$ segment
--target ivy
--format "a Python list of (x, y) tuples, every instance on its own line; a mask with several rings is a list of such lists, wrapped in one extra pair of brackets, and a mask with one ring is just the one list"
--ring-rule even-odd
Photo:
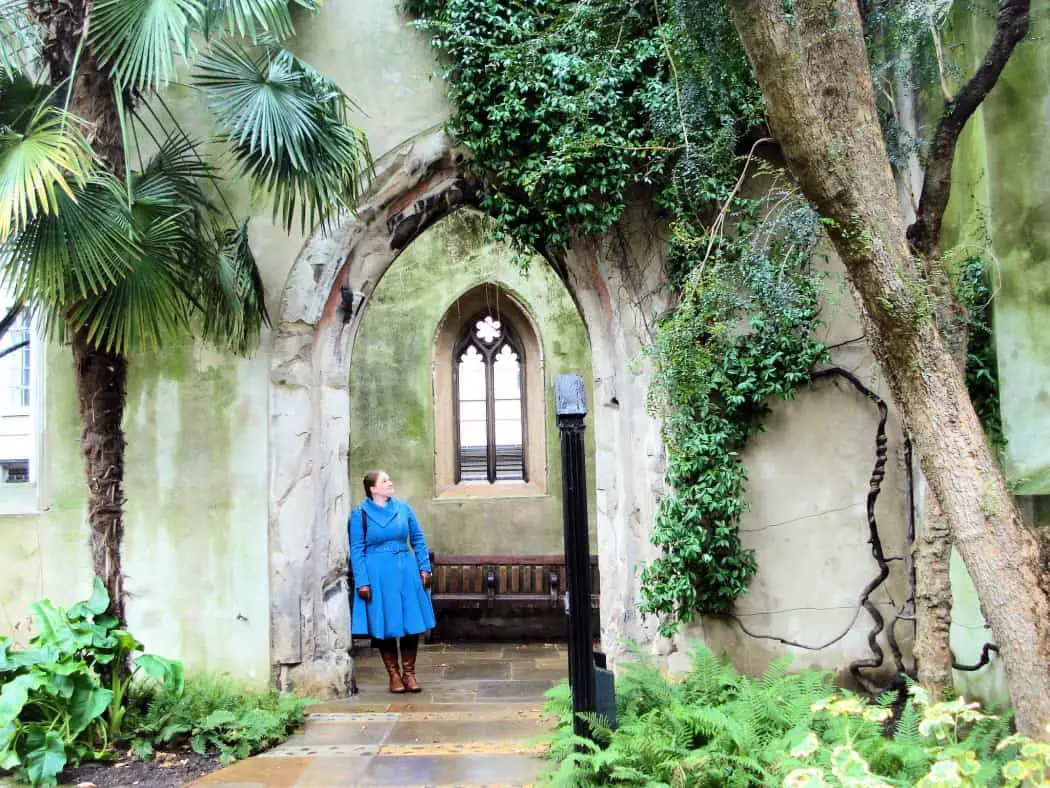
[(966, 375), (967, 388), (990, 445), (997, 456), (1003, 458), (1006, 446), (1006, 439), (1001, 417), (997, 354), (992, 325), (992, 308), (993, 294), (989, 286), (987, 265), (981, 256), (969, 256), (962, 263), (957, 290), (960, 298), (969, 308), (968, 341)]
[[(495, 220), (496, 235), (523, 250), (558, 250), (581, 238), (608, 231), (623, 216), (628, 193), (647, 188), (672, 228), (667, 271), (681, 295), (680, 306), (658, 328), (651, 353), (656, 370), (650, 405), (664, 422), (668, 493), (661, 502), (652, 538), (664, 555), (643, 572), (644, 610), (662, 616), (666, 631), (699, 613), (726, 613), (755, 572), (754, 555), (741, 547), (737, 526), (745, 508), (746, 470), (738, 458), (748, 439), (760, 430), (769, 396), (789, 397), (823, 351), (810, 335), (817, 315), (816, 285), (807, 268), (818, 225), (810, 209), (788, 193), (762, 204), (735, 196), (741, 156), (762, 129), (763, 101), (722, 0), (407, 0), (406, 5), (441, 55), (448, 94), (454, 109), (448, 128), (472, 154), (470, 165), (483, 185), (480, 207)], [(731, 238), (722, 232), (727, 222), (735, 226)]]
[(753, 217), (764, 205), (752, 204), (736, 217), (740, 233), (733, 239), (720, 242), (705, 265), (693, 267), (685, 286), (681, 304), (659, 328), (651, 353), (656, 366), (649, 406), (664, 419), (664, 440), (668, 455), (666, 480), (671, 490), (660, 502), (651, 538), (664, 554), (645, 569), (642, 576), (643, 611), (662, 615), (662, 631), (672, 634), (679, 621), (691, 621), (697, 613), (728, 614), (736, 598), (745, 593), (756, 568), (753, 551), (741, 548), (738, 522), (748, 507), (745, 495), (747, 471), (740, 457), (749, 440), (760, 431), (772, 397), (790, 398), (826, 351), (811, 335), (819, 312), (818, 288), (809, 268), (811, 253), (819, 235), (816, 213), (791, 195), (784, 195), (780, 207), (756, 223)]

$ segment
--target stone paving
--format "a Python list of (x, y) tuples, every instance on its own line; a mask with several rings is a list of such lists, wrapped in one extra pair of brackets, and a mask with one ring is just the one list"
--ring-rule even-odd
[(195, 788), (342, 788), (346, 786), (519, 786), (532, 784), (544, 766), (542, 744), (537, 740), (551, 725), (541, 718), (544, 691), (567, 675), (567, 654), (563, 645), (534, 644), (469, 646), (441, 645), (421, 647), (416, 669), (424, 692), (394, 696), (387, 691), (387, 675), (376, 654), (357, 658), (359, 694), (350, 700), (321, 703), (308, 707), (305, 727), (274, 749), (211, 774), (191, 784)]

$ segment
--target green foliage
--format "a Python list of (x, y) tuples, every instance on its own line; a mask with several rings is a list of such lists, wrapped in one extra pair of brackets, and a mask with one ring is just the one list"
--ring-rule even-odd
[[(444, 57), (448, 94), (455, 107), (449, 128), (473, 154), (471, 165), (484, 184), (481, 207), (495, 219), (497, 236), (540, 251), (567, 246), (573, 239), (607, 231), (621, 218), (630, 190), (646, 189), (668, 218), (672, 236), (667, 267), (673, 283), (684, 290), (679, 308), (659, 329), (653, 352), (658, 368), (653, 405), (665, 420), (670, 495), (662, 502), (653, 538), (665, 556), (645, 571), (646, 610), (663, 615), (665, 630), (699, 612), (724, 612), (745, 589), (755, 569), (753, 555), (741, 549), (737, 530), (746, 476), (737, 454), (760, 427), (768, 396), (789, 396), (821, 352), (808, 335), (816, 315), (815, 293), (804, 266), (816, 235), (811, 213), (791, 197), (763, 207), (735, 195), (744, 136), (761, 127), (763, 107), (760, 93), (722, 1), (688, 0), (669, 4), (614, 0), (536, 0), (408, 0), (407, 7)], [(731, 239), (724, 236), (727, 219), (740, 225)]]
[(523, 246), (541, 250), (566, 245), (571, 239), (606, 231), (621, 217), (631, 188), (648, 185), (671, 214), (711, 209), (711, 201), (723, 199), (735, 178), (732, 162), (739, 137), (761, 117), (759, 94), (722, 4), (683, 3), (696, 27), (685, 26), (658, 3), (639, 3), (632, 0), (538, 0), (526, 4), (510, 0), (408, 0), (407, 5), (445, 58), (448, 93), (455, 109), (449, 125), (454, 134), (473, 154), (472, 165), (487, 184), (481, 207), (496, 219), (499, 234)]
[[(325, 224), (335, 211), (353, 206), (372, 162), (363, 132), (348, 124), (354, 104), (335, 83), (277, 44), (294, 33), (288, 0), (105, 0), (88, 5), (84, 23), (48, 22), (32, 11), (30, 0), (0, 1), (0, 258), (0, 283), (41, 320), (51, 335), (64, 340), (82, 331), (91, 345), (123, 356), (137, 350), (152, 351), (174, 336), (197, 332), (204, 340), (239, 353), (251, 352), (267, 319), (260, 276), (248, 244), (247, 222), (235, 216), (222, 198), (217, 169), (205, 160), (203, 142), (189, 135), (165, 103), (163, 89), (175, 78), (178, 58), (193, 62), (202, 48), (205, 54), (189, 79), (203, 91), (221, 143), (228, 149), (237, 172), (251, 181), (255, 197), (267, 197), (284, 227)], [(95, 57), (102, 79), (47, 83), (42, 77), (62, 74), (57, 65), (40, 72), (35, 45), (57, 53), (77, 53), (68, 70)], [(63, 100), (98, 112), (100, 117), (76, 118), (59, 108)], [(116, 136), (123, 139), (122, 149), (92, 147)], [(297, 5), (316, 11), (317, 0), (295, 0)], [(36, 31), (33, 36), (15, 35), (15, 27)], [(67, 3), (55, 14), (76, 16)]]
[[(760, 680), (742, 677), (727, 663), (718, 659), (702, 644), (694, 650), (691, 671), (679, 681), (668, 680), (653, 664), (641, 658), (626, 667), (617, 680), (617, 730), (611, 731), (599, 725), (597, 744), (572, 737), (571, 701), (566, 690), (557, 687), (549, 693), (548, 712), (558, 716), (561, 724), (553, 736), (550, 759), (559, 766), (545, 777), (549, 784), (564, 786), (647, 785), (688, 786), (746, 786), (763, 784), (763, 775), (780, 759), (790, 738), (807, 729), (812, 718), (811, 705), (831, 693), (830, 675), (814, 672), (786, 673), (786, 662), (778, 660)], [(574, 751), (579, 743), (585, 751)]]
[(173, 692), (163, 685), (149, 684), (138, 688), (133, 695), (127, 728), (137, 754), (143, 758), (151, 756), (155, 749), (188, 739), (194, 751), (202, 755), (218, 754), (224, 763), (250, 756), (283, 740), (302, 723), (305, 700), (271, 691), (257, 691), (246, 689), (226, 675), (198, 675), (187, 680), (184, 691)]
[[(815, 213), (793, 195), (772, 193), (769, 204), (741, 204), (735, 237), (715, 239), (705, 261), (691, 265), (679, 308), (659, 326), (651, 352), (655, 365), (650, 405), (663, 418), (669, 492), (660, 502), (651, 539), (664, 553), (643, 572), (643, 610), (663, 615), (662, 630), (673, 633), (680, 621), (690, 621), (697, 612), (724, 614), (747, 588), (756, 566), (752, 551), (742, 549), (737, 524), (748, 506), (745, 496), (747, 472), (739, 457), (749, 439), (760, 431), (772, 397), (790, 398), (798, 385), (807, 381), (812, 367), (825, 356), (823, 346), (811, 336), (819, 309), (817, 288), (808, 264), (819, 233)], [(697, 250), (679, 243), (673, 251), (683, 255), (697, 254)]]
[(1006, 439), (1001, 417), (997, 355), (992, 324), (992, 310), (993, 294), (989, 286), (987, 266), (983, 258), (971, 256), (964, 260), (960, 271), (958, 287), (959, 296), (964, 304), (968, 306), (970, 318), (968, 327), (969, 333), (966, 374), (967, 387), (973, 404), (989, 442), (997, 455), (1002, 457), (1006, 447)]
[(617, 730), (610, 730), (603, 719), (587, 715), (595, 740), (576, 738), (571, 729), (571, 697), (564, 683), (548, 692), (547, 712), (560, 720), (548, 755), (554, 766), (544, 777), (546, 784), (562, 786), (797, 786), (957, 786), (1037, 785), (1050, 771), (1050, 746), (1009, 735), (1009, 720), (980, 712), (977, 705), (958, 699), (935, 703), (918, 687), (912, 687), (894, 722), (895, 692), (873, 703), (844, 691), (833, 693), (830, 674), (812, 671), (788, 673), (789, 659), (778, 660), (759, 678), (744, 677), (701, 645), (696, 648), (688, 675), (671, 680), (643, 658), (625, 667), (617, 682)]
[(124, 668), (131, 654), (143, 646), (131, 634), (117, 626), (117, 621), (105, 613), (110, 601), (100, 580), (96, 578), (92, 597), (66, 611), (45, 599), (31, 605), (37, 633), (27, 651), (14, 648), (9, 637), (0, 638), (0, 769), (9, 769), (33, 785), (56, 785), (56, 775), (68, 764), (78, 764), (82, 759), (105, 757), (109, 745), (121, 736), (127, 689), (138, 672), (156, 678), (169, 692), (179, 692), (182, 684), (182, 665), (153, 655), (138, 655), (130, 671)]

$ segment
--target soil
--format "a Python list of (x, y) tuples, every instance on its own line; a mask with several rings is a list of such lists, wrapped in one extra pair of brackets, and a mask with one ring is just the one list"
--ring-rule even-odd
[(179, 788), (221, 767), (218, 758), (201, 756), (187, 749), (174, 752), (157, 752), (153, 760), (143, 761), (132, 756), (113, 761), (91, 762), (66, 771), (59, 775), (60, 785), (107, 788)]

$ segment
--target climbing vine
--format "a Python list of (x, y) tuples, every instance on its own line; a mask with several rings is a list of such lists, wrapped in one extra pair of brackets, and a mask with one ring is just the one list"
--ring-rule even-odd
[(745, 509), (746, 472), (739, 453), (759, 430), (771, 396), (789, 397), (824, 351), (811, 335), (818, 309), (816, 285), (808, 265), (819, 227), (811, 210), (790, 192), (773, 189), (759, 202), (739, 195), (743, 153), (751, 149), (763, 124), (761, 96), (721, 0), (428, 0), (407, 0), (406, 5), (441, 54), (453, 114), (449, 130), (473, 153), (470, 165), (483, 185), (480, 208), (494, 218), (498, 235), (523, 250), (556, 251), (576, 239), (607, 231), (622, 217), (631, 190), (648, 189), (672, 228), (667, 268), (680, 297), (679, 305), (657, 328), (650, 353), (656, 370), (650, 405), (664, 419), (668, 494), (661, 500), (652, 538), (663, 554), (643, 574), (644, 611), (660, 615), (666, 632), (699, 612), (726, 613), (756, 571), (754, 555), (741, 547), (737, 525)]
[(749, 440), (761, 430), (771, 397), (790, 398), (826, 351), (811, 334), (819, 309), (817, 287), (809, 269), (811, 253), (818, 237), (816, 216), (807, 205), (786, 194), (777, 208), (756, 222), (752, 216), (765, 206), (757, 204), (737, 220), (740, 234), (720, 242), (705, 266), (695, 266), (687, 278), (679, 308), (661, 325), (651, 350), (655, 370), (650, 406), (664, 419), (664, 440), (668, 453), (667, 478), (670, 493), (661, 499), (652, 536), (664, 555), (643, 570), (644, 611), (662, 614), (662, 629), (667, 634), (699, 612), (725, 614), (746, 590), (756, 567), (753, 551), (742, 549), (738, 521), (748, 507), (745, 495), (747, 472), (740, 455)]

